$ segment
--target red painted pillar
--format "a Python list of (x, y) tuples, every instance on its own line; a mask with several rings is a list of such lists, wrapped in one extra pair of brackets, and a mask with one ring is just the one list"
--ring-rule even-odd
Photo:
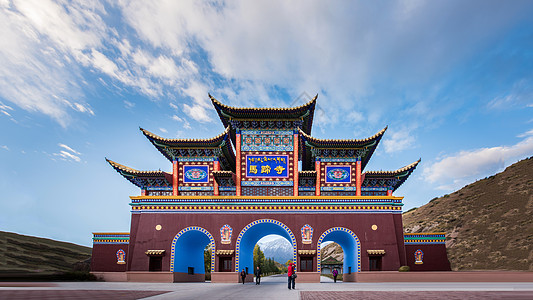
[(236, 153), (237, 151), (236, 158), (236, 196), (241, 196), (241, 171), (242, 173), (241, 166), (241, 134), (237, 132), (236, 137)]
[(175, 161), (173, 161), (173, 195), (176, 196), (178, 195), (178, 163), (175, 159)]
[(293, 196), (298, 196), (299, 192), (299, 182), (298, 184), (299, 178), (299, 170), (298, 165), (299, 159), (299, 155), (298, 138), (299, 140), (298, 134), (295, 133), (293, 139), (294, 137), (294, 147), (293, 152), (294, 156), (293, 161), (293, 173), (294, 171), (293, 178), (293, 182), (294, 180), (293, 187)]
[[(219, 194), (219, 187), (217, 182), (213, 177), (213, 182), (214, 196), (218, 196)], [(220, 169), (220, 164), (218, 160), (214, 160), (213, 170), (215, 171), (219, 171)]]
[(146, 196), (146, 194), (147, 194), (145, 189), (142, 189), (141, 192), (141, 196)]
[(392, 196), (392, 190), (387, 190), (387, 196)]
[(315, 194), (316, 196), (320, 196), (320, 177), (321, 179), (320, 170), (320, 161), (316, 160), (318, 161), (315, 161), (316, 180)]
[(361, 196), (361, 187), (362, 183), (361, 176), (361, 162), (359, 159), (356, 163), (356, 196)]

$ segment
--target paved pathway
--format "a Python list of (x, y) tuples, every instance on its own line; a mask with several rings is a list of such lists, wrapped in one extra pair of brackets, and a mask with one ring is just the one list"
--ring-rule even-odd
[(347, 299), (384, 299), (388, 300), (401, 298), (418, 299), (533, 299), (533, 283), (345, 283), (341, 282), (333, 283), (331, 279), (323, 277), (321, 283), (296, 283), (296, 290), (288, 290), (286, 276), (271, 276), (263, 278), (262, 284), (258, 286), (253, 283), (242, 284), (184, 283), (83, 282), (33, 283), (16, 284), (0, 283), (0, 299), (86, 299), (90, 300), (103, 299), (150, 299), (154, 300), (165, 299), (227, 299), (231, 300), (246, 299), (292, 299), (297, 300), (334, 299), (338, 300)]

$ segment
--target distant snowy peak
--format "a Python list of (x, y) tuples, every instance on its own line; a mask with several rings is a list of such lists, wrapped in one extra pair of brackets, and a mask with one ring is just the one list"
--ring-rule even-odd
[(284, 265), (288, 260), (292, 258), (293, 254), (293, 248), (289, 241), (284, 238), (278, 238), (273, 240), (267, 241), (261, 241), (257, 243), (264, 254), (266, 258), (272, 258), (276, 261)]

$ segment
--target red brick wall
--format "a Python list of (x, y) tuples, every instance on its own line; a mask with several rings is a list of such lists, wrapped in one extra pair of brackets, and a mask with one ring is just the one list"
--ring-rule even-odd
[(129, 261), (128, 244), (94, 244), (92, 250), (91, 267), (91, 271), (98, 272), (122, 272), (126, 271), (126, 264), (117, 264), (117, 258), (116, 254), (119, 249), (123, 249), (126, 254), (126, 261)]
[[(410, 268), (411, 271), (450, 271), (451, 267), (447, 255), (446, 248), (445, 244), (429, 244), (427, 245), (405, 245), (406, 252), (407, 264)], [(423, 260), (423, 264), (415, 264), (415, 252), (419, 249), (424, 253)]]

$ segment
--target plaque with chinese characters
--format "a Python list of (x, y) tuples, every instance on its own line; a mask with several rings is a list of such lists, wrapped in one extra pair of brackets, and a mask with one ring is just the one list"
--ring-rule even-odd
[(246, 177), (257, 178), (289, 178), (288, 165), (288, 155), (246, 155)]

